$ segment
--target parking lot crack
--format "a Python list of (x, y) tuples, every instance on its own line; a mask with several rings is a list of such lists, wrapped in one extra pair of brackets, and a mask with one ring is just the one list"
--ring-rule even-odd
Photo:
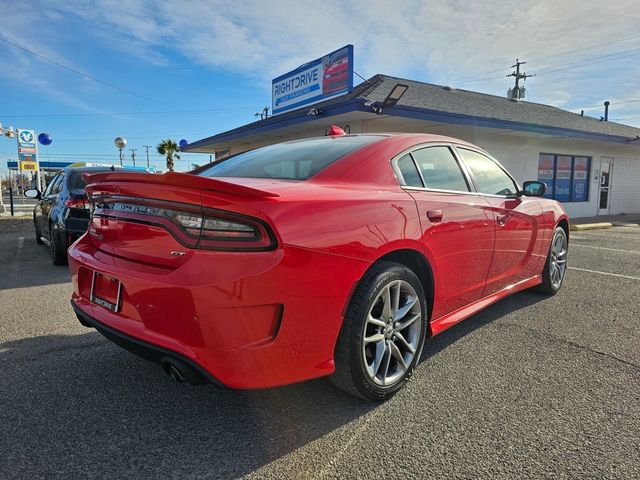
[(501, 323), (497, 325), (519, 329), (531, 334), (535, 334), (537, 336), (544, 335), (545, 337), (558, 343), (564, 344), (596, 355), (603, 356), (632, 368), (640, 373), (640, 365), (631, 362), (609, 353), (598, 350), (588, 346), (577, 343), (567, 339), (531, 328), (528, 328), (521, 325), (510, 323)]
[[(19, 351), (11, 348), (5, 349), (0, 349), (0, 354), (7, 356), (7, 359), (15, 362), (26, 362), (38, 360), (43, 357), (52, 354), (56, 354), (74, 350), (80, 350), (90, 348), (109, 343), (107, 339), (102, 339), (95, 342), (82, 344), (70, 345), (54, 348), (47, 349), (37, 352), (32, 352), (28, 355), (20, 355)], [(14, 358), (12, 354), (16, 354)]]

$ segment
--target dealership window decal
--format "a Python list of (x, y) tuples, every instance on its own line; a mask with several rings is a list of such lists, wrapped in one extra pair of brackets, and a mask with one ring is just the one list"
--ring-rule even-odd
[(588, 202), (589, 175), (592, 157), (541, 153), (539, 156), (538, 167), (538, 180), (546, 184), (546, 190), (545, 197), (554, 199), (563, 202)]

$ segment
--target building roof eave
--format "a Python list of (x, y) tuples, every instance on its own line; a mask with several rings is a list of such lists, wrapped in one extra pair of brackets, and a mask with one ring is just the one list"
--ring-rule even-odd
[(523, 122), (516, 122), (507, 120), (473, 116), (456, 113), (452, 113), (406, 106), (396, 106), (385, 110), (385, 114), (421, 120), (460, 125), (472, 126), (520, 131), (545, 135), (567, 137), (626, 144), (632, 143), (635, 139), (631, 137), (591, 132)]

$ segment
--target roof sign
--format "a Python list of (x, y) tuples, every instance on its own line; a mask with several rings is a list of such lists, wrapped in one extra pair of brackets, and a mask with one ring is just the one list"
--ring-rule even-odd
[(308, 105), (342, 94), (349, 92), (353, 89), (353, 45), (347, 45), (342, 48), (320, 58), (303, 65), (292, 71), (273, 80), (272, 85), (272, 113), (277, 114)]

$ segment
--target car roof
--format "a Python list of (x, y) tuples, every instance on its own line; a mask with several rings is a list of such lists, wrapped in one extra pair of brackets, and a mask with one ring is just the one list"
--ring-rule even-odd
[[(339, 135), (332, 137), (335, 138), (354, 136), (377, 136), (381, 138), (381, 141), (394, 143), (398, 141), (405, 142), (411, 142), (417, 145), (425, 143), (449, 143), (471, 147), (483, 151), (483, 149), (474, 144), (458, 138), (435, 134), (425, 133), (413, 133), (391, 132), (374, 132), (370, 133), (358, 133), (343, 135)], [(311, 137), (307, 139), (318, 138), (316, 137)], [(303, 141), (308, 139), (297, 140), (299, 141)]]
[(391, 137), (417, 140), (416, 143), (442, 142), (467, 145), (476, 148), (480, 148), (475, 145), (464, 140), (453, 137), (442, 135), (427, 133), (412, 133), (390, 132), (384, 132), (375, 134)]
[(113, 170), (117, 172), (118, 171), (130, 171), (134, 170), (126, 167), (116, 166), (93, 166), (89, 167), (79, 166), (77, 167), (65, 167), (63, 170), (68, 173), (73, 172), (101, 172)]

